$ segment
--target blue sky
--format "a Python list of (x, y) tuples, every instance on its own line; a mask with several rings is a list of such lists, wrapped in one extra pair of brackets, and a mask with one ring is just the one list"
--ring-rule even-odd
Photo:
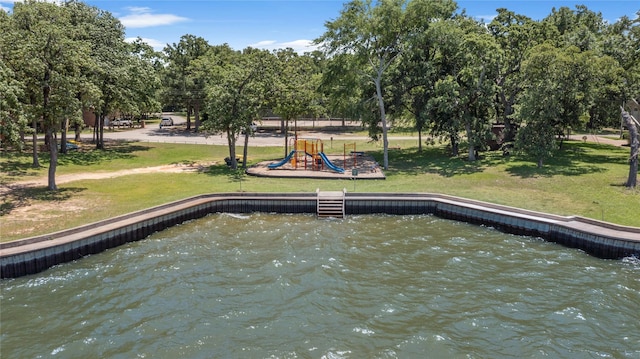
[[(340, 0), (166, 0), (145, 1), (124, 0), (85, 0), (86, 3), (108, 11), (121, 20), (125, 26), (127, 38), (140, 37), (160, 51), (167, 43), (177, 43), (182, 35), (189, 34), (203, 37), (212, 45), (227, 43), (233, 48), (240, 50), (249, 46), (270, 49), (290, 47), (300, 52), (313, 50), (309, 45), (312, 40), (320, 36), (325, 31), (324, 22), (337, 18), (345, 2)], [(634, 18), (640, 9), (640, 3), (636, 0), (588, 1), (552, 1), (536, 0), (504, 1), (482, 0), (461, 0), (457, 2), (460, 9), (466, 9), (467, 14), (488, 22), (495, 14), (496, 9), (502, 7), (538, 20), (550, 14), (553, 7), (567, 6), (574, 10), (577, 4), (584, 4), (591, 10), (602, 13), (604, 18), (610, 22), (614, 22), (623, 15)], [(9, 9), (15, 0), (0, 0), (0, 8)]]

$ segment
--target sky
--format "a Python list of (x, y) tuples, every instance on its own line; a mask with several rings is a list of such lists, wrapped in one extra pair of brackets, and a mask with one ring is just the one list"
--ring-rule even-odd
[[(202, 37), (212, 45), (229, 44), (232, 48), (239, 50), (249, 47), (269, 49), (285, 48), (289, 47), (301, 53), (314, 50), (310, 43), (325, 32), (325, 23), (338, 18), (346, 0), (165, 0), (146, 1), (126, 0), (85, 0), (85, 3), (110, 12), (124, 24), (128, 41), (139, 37), (159, 51), (169, 44), (179, 43), (181, 35), (189, 34)], [(497, 8), (503, 7), (536, 20), (540, 20), (550, 14), (552, 9), (564, 6), (574, 9), (576, 5), (585, 4), (590, 10), (602, 13), (604, 19), (612, 23), (624, 15), (634, 19), (640, 11), (640, 0), (580, 1), (513, 0), (509, 1), (481, 0), (460, 0), (456, 2), (460, 10), (465, 9), (467, 14), (488, 23), (495, 16)], [(9, 12), (15, 0), (0, 0), (0, 7)]]

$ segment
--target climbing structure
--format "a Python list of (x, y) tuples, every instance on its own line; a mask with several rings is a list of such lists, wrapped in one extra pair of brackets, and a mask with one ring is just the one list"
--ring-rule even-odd
[(268, 169), (274, 169), (282, 166), (288, 163), (295, 169), (302, 168), (306, 170), (313, 170), (317, 171), (324, 170), (325, 166), (329, 169), (336, 172), (344, 173), (344, 169), (333, 164), (326, 156), (323, 151), (323, 144), (321, 139), (294, 139), (291, 147), (293, 150), (281, 161), (268, 165)]

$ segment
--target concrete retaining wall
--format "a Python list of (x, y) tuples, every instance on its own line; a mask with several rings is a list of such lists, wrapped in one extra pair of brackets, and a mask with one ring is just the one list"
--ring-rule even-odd
[[(316, 213), (316, 193), (264, 194), (241, 193), (237, 194), (216, 194), (199, 196), (60, 232), (0, 244), (0, 277), (9, 278), (38, 273), (54, 265), (75, 260), (129, 242), (143, 239), (153, 233), (186, 221), (203, 217), (211, 213), (247, 213), (256, 212), (279, 213)], [(491, 226), (506, 233), (539, 237), (567, 246), (581, 249), (595, 256), (614, 259), (632, 256), (640, 256), (640, 228), (621, 226), (578, 217), (563, 217), (437, 194), (382, 194), (346, 193), (346, 215), (383, 213), (398, 215), (431, 214), (444, 218)]]

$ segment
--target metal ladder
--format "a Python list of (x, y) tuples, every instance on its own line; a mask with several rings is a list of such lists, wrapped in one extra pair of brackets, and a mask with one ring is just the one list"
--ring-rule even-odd
[(345, 199), (346, 189), (342, 191), (330, 191), (322, 192), (318, 189), (316, 190), (317, 196), (317, 215), (320, 219), (322, 217), (345, 218)]

